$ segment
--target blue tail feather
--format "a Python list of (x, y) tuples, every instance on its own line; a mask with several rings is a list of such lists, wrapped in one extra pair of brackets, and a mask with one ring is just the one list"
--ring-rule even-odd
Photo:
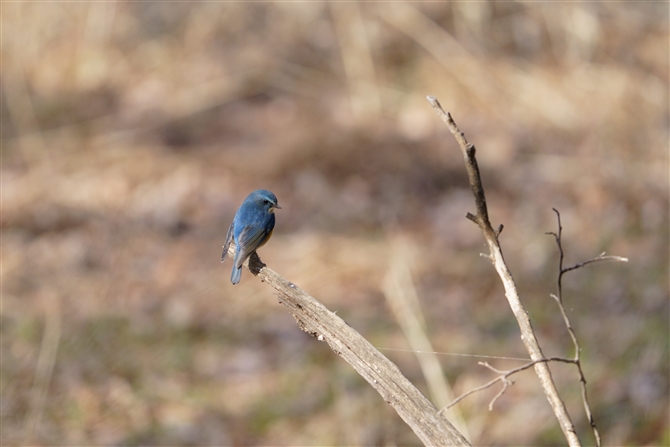
[(242, 271), (242, 267), (236, 268), (233, 264), (233, 267), (231, 277), (231, 281), (233, 285), (237, 284), (240, 282)]

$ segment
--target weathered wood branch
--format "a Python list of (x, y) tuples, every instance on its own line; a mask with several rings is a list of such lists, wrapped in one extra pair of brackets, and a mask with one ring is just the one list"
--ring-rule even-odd
[[(245, 264), (253, 274), (276, 290), (280, 303), (287, 307), (301, 329), (321, 341), (325, 341), (329, 346), (358, 372), (396, 411), (426, 446), (469, 446), (470, 444), (436, 408), (402, 373), (397, 366), (376, 349), (360, 334), (339, 317), (310, 295), (269, 268), (254, 253)], [(230, 259), (234, 259), (234, 247), (231, 243), (229, 250)]]

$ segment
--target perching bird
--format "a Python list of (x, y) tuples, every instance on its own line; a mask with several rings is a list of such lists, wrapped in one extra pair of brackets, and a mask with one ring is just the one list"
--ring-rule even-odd
[(256, 190), (246, 198), (238, 210), (228, 231), (223, 249), (221, 263), (225, 260), (230, 244), (234, 241), (236, 248), (235, 256), (232, 268), (231, 281), (234, 285), (240, 282), (243, 263), (249, 256), (270, 239), (275, 225), (274, 209), (281, 209), (274, 194), (267, 190)]

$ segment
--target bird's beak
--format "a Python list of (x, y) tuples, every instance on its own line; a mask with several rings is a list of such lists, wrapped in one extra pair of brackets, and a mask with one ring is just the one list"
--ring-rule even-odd
[(281, 209), (281, 207), (277, 204), (273, 205), (273, 207), (277, 209)]

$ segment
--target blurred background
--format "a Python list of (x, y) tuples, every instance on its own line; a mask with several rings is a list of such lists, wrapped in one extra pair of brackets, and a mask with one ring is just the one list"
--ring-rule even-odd
[[(273, 239), (259, 251), (264, 263), (323, 302), (389, 356), (436, 405), (494, 378), (478, 361), (505, 369), (522, 363), (471, 356), (527, 357), (499, 280), (489, 262), (478, 255), (486, 249), (478, 228), (463, 216), (475, 210), (458, 146), (424, 97), (434, 94), (476, 147), (493, 225), (504, 224), (501, 244), (546, 356), (573, 356), (573, 348), (555, 302), (558, 256), (551, 232), (557, 229), (553, 206), (562, 213), (566, 267), (605, 252), (630, 258), (628, 263), (597, 263), (564, 276), (564, 300), (583, 349), (583, 364), (595, 418), (606, 445), (669, 444), (668, 203), (668, 3), (568, 3), (470, 2), (448, 3), (182, 3), (136, 2), (38, 3), (2, 3), (2, 330), (1, 402), (2, 445), (421, 445), (419, 440), (379, 395), (325, 344), (301, 332), (269, 287), (245, 271), (239, 286), (230, 285), (230, 261), (220, 265), (221, 246), (236, 209), (250, 191), (264, 187), (276, 193), (281, 206)], [(516, 375), (515, 384), (488, 410), (497, 387), (466, 398), (449, 415), (476, 445), (553, 445), (565, 442), (533, 371)], [(558, 364), (550, 366), (583, 442), (592, 443), (574, 367)], [(443, 370), (429, 380), (422, 366), (431, 361)], [(415, 354), (418, 345), (442, 354)]]

